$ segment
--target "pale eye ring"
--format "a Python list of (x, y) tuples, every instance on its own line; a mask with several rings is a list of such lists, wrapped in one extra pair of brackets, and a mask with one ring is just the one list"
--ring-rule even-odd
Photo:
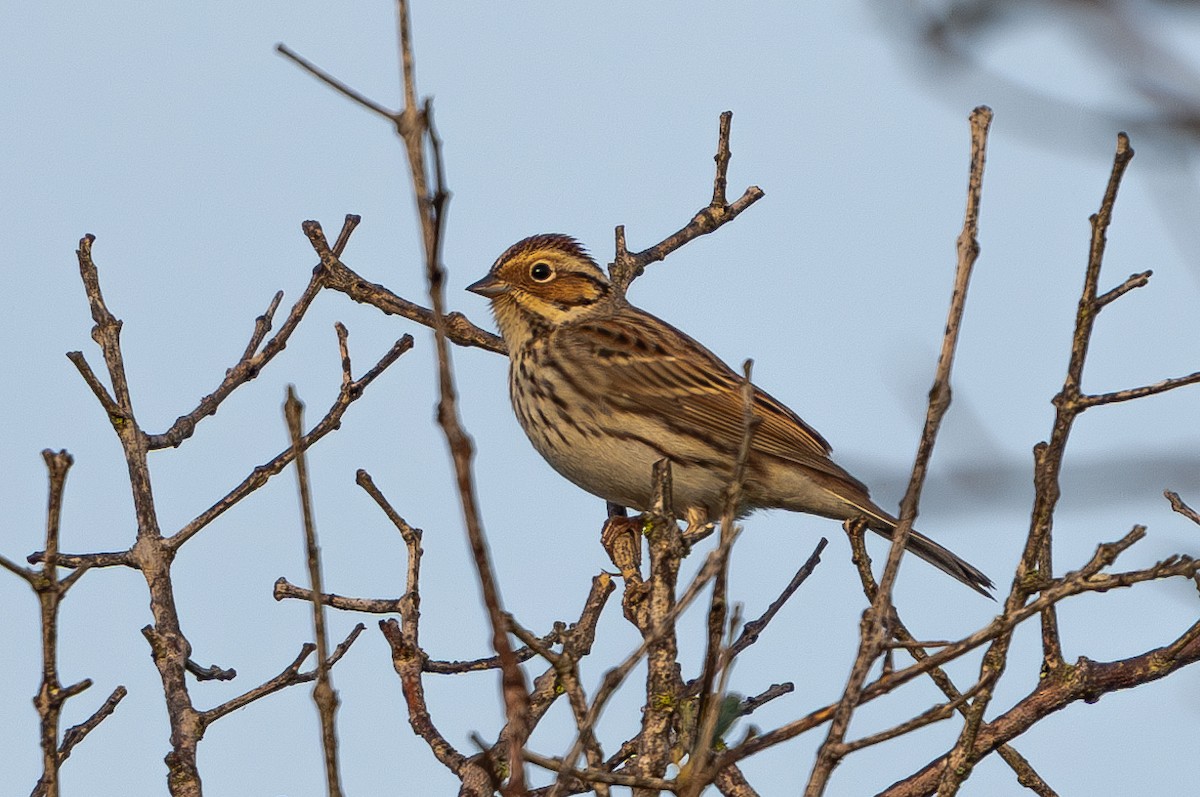
[(554, 277), (554, 270), (548, 262), (544, 261), (537, 261), (531, 265), (529, 273), (531, 278), (536, 282), (542, 283), (547, 282)]

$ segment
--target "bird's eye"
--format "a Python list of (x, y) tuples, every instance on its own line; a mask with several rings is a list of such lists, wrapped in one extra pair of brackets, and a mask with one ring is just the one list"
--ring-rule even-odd
[(549, 281), (554, 276), (554, 271), (550, 264), (544, 261), (537, 261), (530, 268), (530, 277), (535, 281), (540, 283)]

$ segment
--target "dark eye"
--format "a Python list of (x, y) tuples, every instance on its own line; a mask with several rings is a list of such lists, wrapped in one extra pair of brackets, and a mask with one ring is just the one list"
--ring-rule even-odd
[(554, 273), (553, 269), (550, 264), (544, 261), (537, 261), (530, 268), (530, 277), (537, 282), (545, 282), (549, 280), (553, 277)]

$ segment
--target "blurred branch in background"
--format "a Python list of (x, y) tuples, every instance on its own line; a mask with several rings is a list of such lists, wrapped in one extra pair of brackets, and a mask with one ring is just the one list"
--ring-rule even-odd
[(1195, 263), (1194, 253), (1200, 250), (1200, 176), (1195, 168), (1200, 150), (1200, 3), (1183, 0), (1016, 0), (1008, 3), (985, 0), (913, 0), (903, 3), (878, 0), (873, 4), (888, 33), (902, 45), (913, 69), (956, 107), (984, 100), (1003, 111), (1007, 127), (1041, 146), (1078, 155), (1082, 143), (1107, 140), (1113, 130), (1125, 130), (1141, 142), (1162, 150), (1153, 179), (1157, 203), (1181, 252)]

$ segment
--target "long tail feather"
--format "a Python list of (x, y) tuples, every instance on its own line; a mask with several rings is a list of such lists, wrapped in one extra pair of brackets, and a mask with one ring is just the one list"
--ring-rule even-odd
[[(909, 535), (906, 549), (965, 584), (986, 597), (994, 599), (989, 590), (995, 586), (987, 575), (940, 544), (914, 530)], [(890, 530), (886, 532), (878, 532), (890, 538)]]
[[(925, 535), (913, 530), (908, 538), (906, 549), (986, 597), (995, 600), (989, 591), (995, 586), (987, 575), (946, 548)], [(867, 519), (869, 528), (887, 539), (891, 539), (893, 530), (898, 521), (869, 500), (852, 502), (841, 496), (842, 500), (858, 511), (852, 514), (860, 514)]]

